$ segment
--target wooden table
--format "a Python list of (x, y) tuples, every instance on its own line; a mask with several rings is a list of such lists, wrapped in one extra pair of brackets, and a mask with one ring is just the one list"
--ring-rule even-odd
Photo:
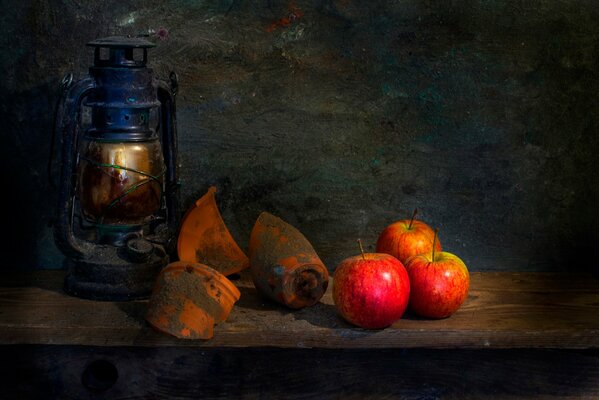
[(61, 290), (63, 273), (59, 271), (38, 271), (25, 274), (0, 275), (0, 298), (1, 398), (59, 398), (130, 399), (175, 397), (180, 398), (402, 398), (413, 399), (462, 398), (599, 398), (599, 281), (589, 276), (542, 273), (472, 273), (470, 297), (456, 314), (445, 320), (424, 320), (408, 315), (386, 330), (371, 331), (354, 328), (337, 317), (329, 290), (320, 303), (307, 309), (292, 311), (259, 297), (250, 282), (237, 280), (242, 296), (227, 321), (218, 326), (211, 341), (184, 341), (155, 332), (143, 321), (146, 302), (96, 302), (67, 296)]

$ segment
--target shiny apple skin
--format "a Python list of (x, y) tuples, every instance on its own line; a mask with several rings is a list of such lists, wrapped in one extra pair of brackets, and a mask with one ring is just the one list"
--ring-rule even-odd
[(469, 272), (463, 261), (455, 255), (447, 252), (435, 253), (435, 261), (433, 262), (431, 252), (411, 257), (405, 265), (410, 279), (411, 291), (409, 306), (410, 311), (420, 316), (430, 318), (439, 319), (448, 317), (458, 310), (467, 298), (470, 284)]
[[(410, 257), (432, 251), (433, 239), (435, 234), (431, 227), (422, 221), (414, 220), (411, 227), (409, 229), (410, 220), (400, 220), (386, 227), (381, 233), (377, 241), (376, 250), (377, 253), (386, 253), (395, 257), (405, 264)], [(442, 247), (438, 237), (435, 246), (435, 251), (440, 252)]]
[(342, 261), (335, 270), (333, 282), (333, 298), (337, 309), (343, 318), (353, 324), (368, 329), (381, 329), (391, 325), (403, 315), (407, 307), (410, 293), (409, 277), (405, 268), (401, 262), (388, 254), (366, 253), (364, 258), (360, 255), (348, 258)]

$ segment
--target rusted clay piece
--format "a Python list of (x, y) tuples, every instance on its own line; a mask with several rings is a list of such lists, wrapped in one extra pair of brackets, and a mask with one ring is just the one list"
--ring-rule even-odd
[(214, 269), (202, 264), (178, 261), (170, 264), (162, 270), (158, 277), (148, 305), (146, 319), (155, 329), (179, 338), (190, 339), (209, 339), (213, 337), (213, 329), (214, 325), (226, 320), (234, 304), (240, 297), (240, 293), (236, 286), (223, 275)]
[(249, 247), (250, 269), (255, 287), (264, 295), (291, 308), (297, 309), (316, 304), (327, 290), (329, 275), (326, 268), (307, 239), (295, 228), (279, 218), (263, 211), (254, 225), (251, 235)]
[(216, 187), (210, 187), (207, 193), (196, 201), (195, 205), (187, 212), (182, 221), (178, 241), (178, 256), (181, 261), (194, 262), (205, 264), (217, 270), (224, 275), (228, 275), (239, 272), (249, 266), (248, 258), (235, 241), (224, 223), (215, 200)]

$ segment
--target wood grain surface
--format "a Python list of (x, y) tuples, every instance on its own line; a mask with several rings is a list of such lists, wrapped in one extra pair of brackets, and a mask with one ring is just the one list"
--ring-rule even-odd
[(250, 282), (242, 279), (236, 282), (242, 294), (227, 321), (216, 327), (214, 338), (208, 341), (189, 341), (176, 339), (154, 331), (143, 320), (146, 302), (98, 302), (69, 297), (61, 291), (63, 273), (58, 271), (39, 271), (26, 274), (7, 274), (0, 276), (0, 344), (7, 345), (19, 344), (113, 346), (151, 346), (326, 348), (332, 349), (455, 348), (490, 349), (526, 348), (599, 349), (599, 281), (589, 276), (543, 273), (472, 273), (469, 299), (457, 313), (445, 320), (426, 320), (407, 315), (391, 327), (383, 330), (372, 331), (351, 327), (336, 314), (330, 289), (319, 304), (302, 310), (292, 311), (260, 297)]
[[(231, 348), (225, 349), (190, 347), (169, 348), (18, 345), (0, 347), (0, 399), (93, 399), (120, 400), (159, 399), (374, 399), (428, 400), (469, 399), (599, 399), (599, 357), (595, 351), (520, 349), (497, 350), (493, 349), (398, 349), (392, 350), (352, 349), (317, 349)], [(87, 372), (94, 370), (93, 364), (100, 361), (118, 373), (118, 380), (104, 390), (91, 390)], [(109, 376), (100, 369), (94, 374), (99, 382), (106, 381)]]

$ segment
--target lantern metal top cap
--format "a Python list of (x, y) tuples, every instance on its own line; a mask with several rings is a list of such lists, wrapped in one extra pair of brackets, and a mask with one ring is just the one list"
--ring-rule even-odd
[(143, 49), (155, 47), (157, 46), (155, 44), (141, 37), (110, 36), (112, 37), (101, 38), (87, 43), (87, 46), (93, 47), (116, 48), (126, 49), (143, 48)]
[[(155, 47), (155, 44), (141, 37), (112, 36), (91, 41), (87, 45), (95, 48), (94, 63), (94, 67), (107, 68), (145, 68), (147, 61), (147, 56), (148, 48)], [(108, 51), (108, 55), (106, 51), (102, 52), (103, 49)]]

